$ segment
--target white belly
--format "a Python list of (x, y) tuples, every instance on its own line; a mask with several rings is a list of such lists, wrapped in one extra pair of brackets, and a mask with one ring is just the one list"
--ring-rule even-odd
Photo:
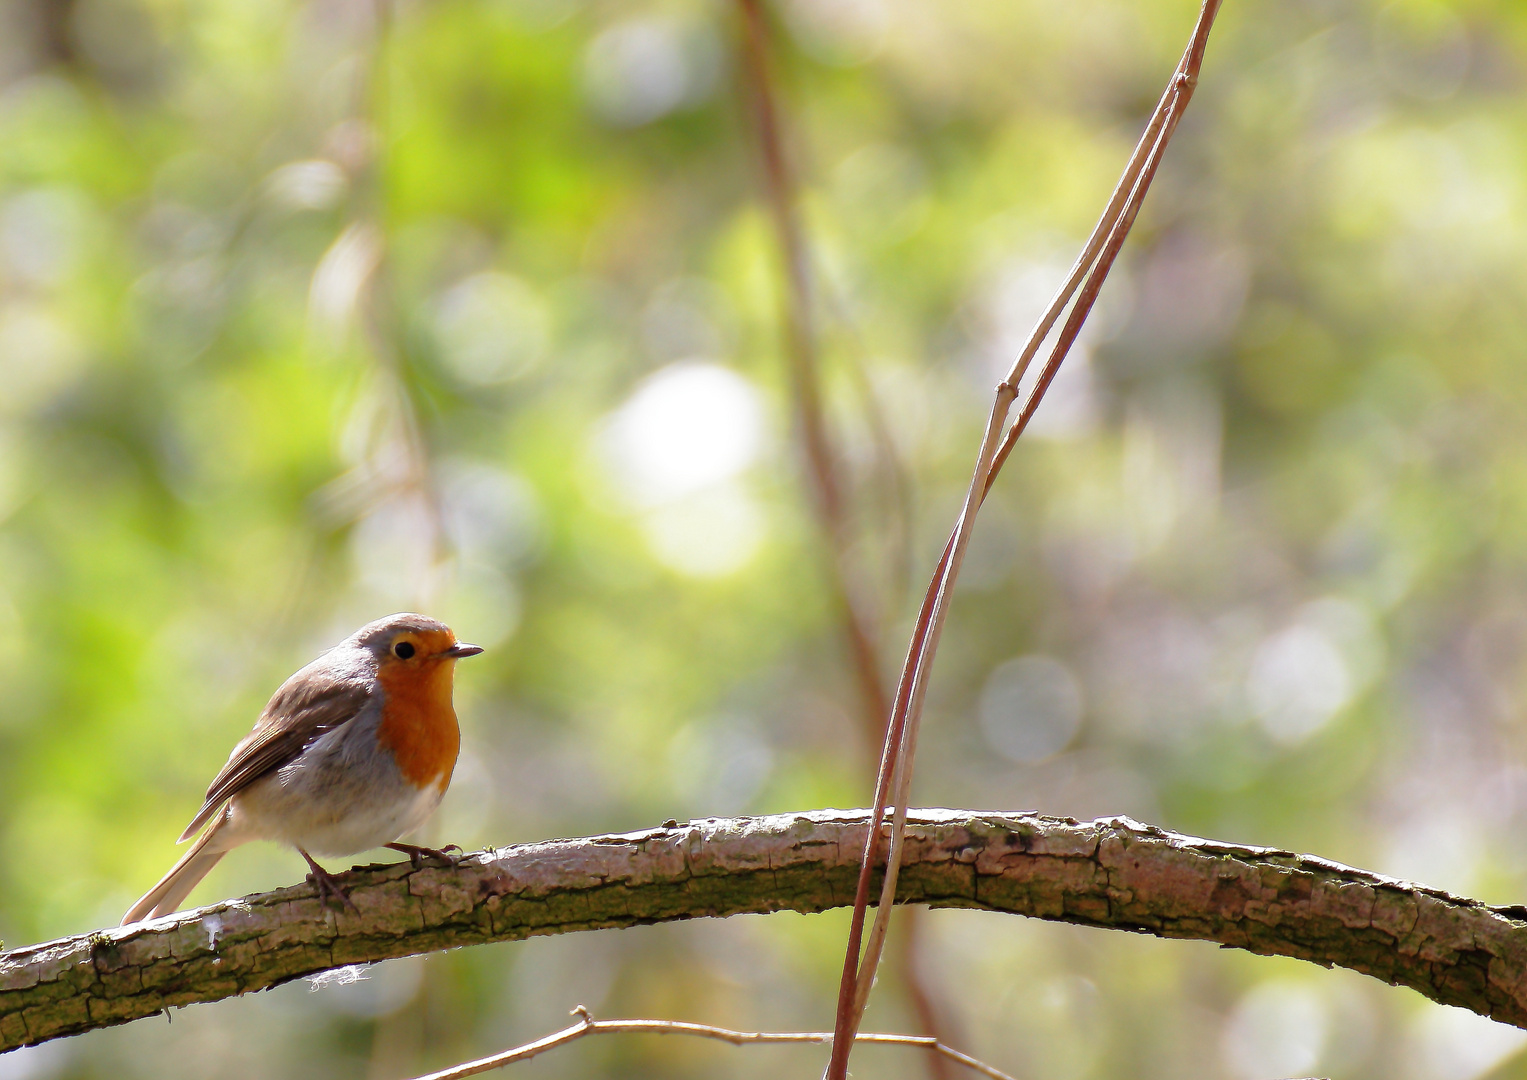
[(256, 781), (229, 801), (230, 839), (266, 839), (297, 846), (316, 856), (346, 856), (384, 845), (421, 825), (438, 805), (444, 793), (444, 782), (420, 790), (405, 780), (389, 755), (374, 753), (374, 740), (341, 739), (343, 728), (327, 734), (294, 761)]

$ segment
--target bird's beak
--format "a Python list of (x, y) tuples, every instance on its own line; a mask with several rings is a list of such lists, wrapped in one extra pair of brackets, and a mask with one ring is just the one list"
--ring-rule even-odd
[(484, 651), (483, 647), (473, 644), (457, 642), (440, 654), (447, 658), (458, 659), (478, 655)]

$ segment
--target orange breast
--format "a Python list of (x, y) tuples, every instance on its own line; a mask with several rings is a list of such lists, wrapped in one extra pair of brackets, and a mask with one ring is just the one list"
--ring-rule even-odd
[(391, 750), (405, 779), (419, 788), (438, 786), (443, 789), (449, 782), (459, 752), (460, 732), (452, 700), (453, 662), (442, 661), (411, 668), (384, 664), (378, 678), (386, 694), (379, 730), (379, 740), (384, 747)]

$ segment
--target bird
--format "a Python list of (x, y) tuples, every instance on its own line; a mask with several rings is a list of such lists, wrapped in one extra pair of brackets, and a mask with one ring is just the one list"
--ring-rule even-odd
[(175, 912), (198, 882), (233, 848), (257, 839), (293, 845), (307, 862), (320, 899), (356, 911), (353, 900), (313, 856), (346, 856), (380, 846), (406, 853), (417, 868), (427, 856), (451, 862), (448, 851), (397, 843), (397, 839), (419, 826), (435, 810), (450, 782), (459, 751), (460, 733), (452, 697), (455, 661), (482, 653), (482, 647), (461, 642), (444, 622), (412, 612), (394, 614), (366, 625), (288, 678), (271, 697), (248, 736), (238, 743), (206, 792), (205, 801), (179, 839), (181, 844), (200, 833), (192, 847), (124, 916), (122, 926)]

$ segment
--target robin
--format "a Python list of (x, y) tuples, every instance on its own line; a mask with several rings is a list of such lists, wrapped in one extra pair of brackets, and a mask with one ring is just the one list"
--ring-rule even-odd
[(257, 839), (292, 844), (308, 863), (312, 881), (325, 901), (332, 898), (355, 911), (349, 896), (313, 856), (346, 856), (380, 846), (407, 853), (416, 866), (427, 856), (450, 861), (445, 852), (394, 842), (423, 822), (438, 805), (450, 781), (461, 740), (452, 700), (454, 661), (483, 652), (479, 646), (461, 643), (446, 624), (419, 614), (402, 612), (366, 625), (289, 678), (273, 695), (252, 730), (236, 747), (208, 789), (204, 804), (178, 840), (184, 842), (206, 827), (186, 854), (124, 917), (122, 925), (171, 913), (230, 849)]

